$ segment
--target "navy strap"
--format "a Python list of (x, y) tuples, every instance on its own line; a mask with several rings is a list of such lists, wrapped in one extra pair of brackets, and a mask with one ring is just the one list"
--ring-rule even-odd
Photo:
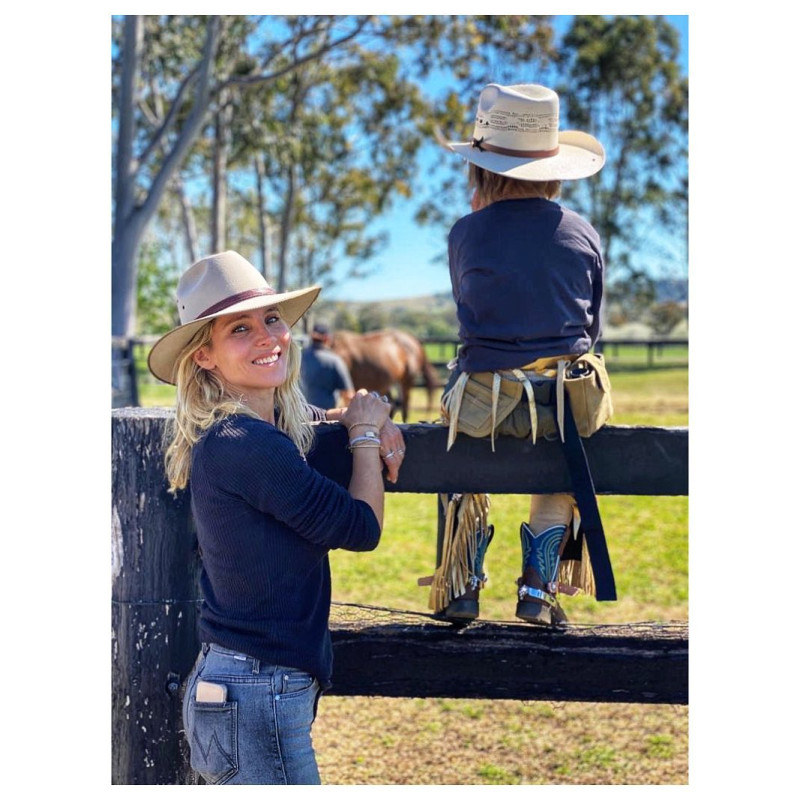
[(562, 448), (568, 467), (576, 501), (581, 517), (581, 528), (585, 534), (588, 551), (595, 579), (597, 601), (612, 601), (617, 599), (614, 577), (596, 497), (592, 478), (582, 441), (577, 429), (566, 391), (564, 397), (564, 440)]

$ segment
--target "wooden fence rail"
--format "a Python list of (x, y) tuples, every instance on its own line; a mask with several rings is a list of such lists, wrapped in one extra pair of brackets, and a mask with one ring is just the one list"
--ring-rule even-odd
[[(186, 493), (169, 496), (163, 472), (163, 434), (167, 409), (124, 408), (112, 411), (112, 779), (115, 784), (177, 784), (194, 783), (182, 735), (180, 688), (199, 650), (196, 623), (200, 603), (197, 546)], [(545, 631), (523, 624), (476, 623), (461, 630), (419, 614), (360, 609), (355, 619), (346, 607), (336, 607), (331, 626), (335, 659), (332, 694), (477, 697), (664, 703), (688, 703), (688, 638), (686, 625), (571, 626), (564, 632)], [(484, 491), (513, 494), (570, 491), (569, 476), (557, 444), (499, 437), (493, 454), (488, 441), (460, 437), (449, 453), (445, 449), (446, 429), (435, 425), (402, 425), (407, 444), (405, 464), (397, 484), (386, 486), (392, 492)], [(598, 494), (683, 495), (688, 493), (688, 430), (607, 426), (585, 442)], [(351, 463), (342, 426), (323, 424), (309, 463), (344, 485), (348, 483)]]

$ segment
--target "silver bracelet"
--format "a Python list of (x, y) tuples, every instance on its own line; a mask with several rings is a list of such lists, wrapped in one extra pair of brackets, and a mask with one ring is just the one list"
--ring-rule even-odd
[(374, 428), (375, 432), (379, 431), (378, 430), (378, 426), (373, 423), (353, 423), (347, 427), (348, 433), (354, 428), (359, 427), (367, 427)]
[(351, 440), (350, 439), (351, 444), (356, 441), (368, 440), (380, 442), (380, 437), (378, 433), (373, 431), (367, 431), (363, 434), (358, 436)]
[(357, 449), (378, 449), (381, 447), (379, 442), (374, 443), (364, 440), (357, 444), (352, 443), (348, 445), (348, 450), (351, 452)]

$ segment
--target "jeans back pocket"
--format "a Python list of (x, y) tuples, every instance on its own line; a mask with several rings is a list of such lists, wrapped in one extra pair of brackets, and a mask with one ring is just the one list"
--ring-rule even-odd
[(187, 732), (190, 744), (191, 762), (192, 769), (199, 773), (208, 784), (220, 784), (232, 777), (238, 770), (237, 726), (238, 718), (238, 706), (237, 702), (213, 703), (199, 703), (190, 699)]

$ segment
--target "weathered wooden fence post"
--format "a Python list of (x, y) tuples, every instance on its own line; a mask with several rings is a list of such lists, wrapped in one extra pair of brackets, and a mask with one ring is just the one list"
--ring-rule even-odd
[(112, 408), (131, 406), (135, 407), (139, 405), (138, 384), (135, 357), (135, 346), (136, 340), (123, 337), (112, 337)]
[(127, 409), (112, 412), (112, 784), (182, 784), (195, 782), (188, 766), (185, 742), (180, 734), (180, 685), (193, 665), (199, 648), (196, 627), (198, 597), (196, 540), (192, 528), (186, 492), (174, 499), (168, 492), (164, 475), (162, 439), (166, 416), (164, 410)]

